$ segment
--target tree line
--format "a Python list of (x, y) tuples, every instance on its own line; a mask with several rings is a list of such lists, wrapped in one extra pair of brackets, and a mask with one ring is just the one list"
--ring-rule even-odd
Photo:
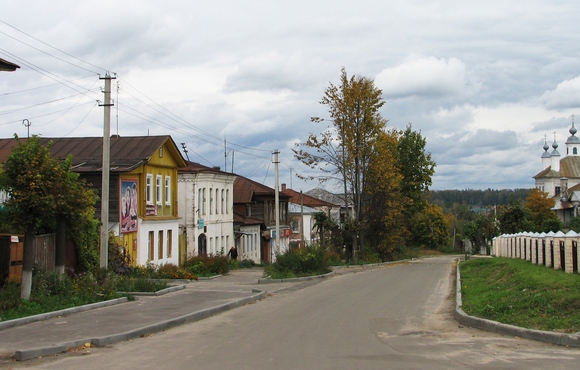
[(500, 205), (506, 205), (514, 201), (523, 201), (528, 195), (531, 189), (509, 189), (495, 190), (489, 188), (485, 190), (464, 189), (466, 190), (431, 190), (429, 197), (430, 201), (443, 207), (448, 207), (454, 203), (461, 204), (465, 204), (476, 207), (482, 207)]

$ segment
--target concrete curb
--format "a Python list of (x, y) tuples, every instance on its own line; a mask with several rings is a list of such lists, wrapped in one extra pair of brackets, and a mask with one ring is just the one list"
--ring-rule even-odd
[(412, 260), (417, 260), (417, 258), (412, 258), (414, 259), (406, 259), (402, 260), (390, 261), (378, 263), (369, 264), (357, 265), (332, 266), (331, 265), (332, 270), (349, 269), (357, 268), (372, 267), (377, 267), (387, 265), (404, 263), (414, 261)]
[(16, 360), (21, 361), (37, 357), (51, 355), (63, 352), (70, 348), (76, 348), (87, 344), (88, 343), (95, 346), (103, 346), (138, 338), (169, 329), (173, 327), (204, 319), (244, 305), (248, 303), (263, 299), (266, 295), (265, 291), (253, 289), (251, 293), (258, 293), (244, 298), (238, 299), (234, 301), (181, 316), (125, 332), (96, 338), (90, 338), (72, 341), (49, 346), (15, 351), (14, 356)]
[(456, 306), (454, 316), (456, 321), (464, 325), (491, 332), (539, 341), (563, 346), (576, 347), (580, 347), (580, 336), (576, 334), (572, 334), (560, 333), (523, 328), (511, 325), (500, 323), (496, 321), (484, 319), (468, 315), (462, 310), (461, 285), (459, 263), (457, 263), (456, 270)]
[(380, 263), (378, 263), (359, 265), (331, 266), (331, 268), (333, 271), (327, 274), (310, 276), (294, 278), (278, 279), (272, 279), (266, 278), (258, 280), (258, 283), (265, 283), (263, 284), (272, 283), (297, 282), (311, 280), (318, 278), (323, 278), (330, 277), (336, 275), (336, 270), (347, 269), (361, 268), (370, 267), (375, 267), (393, 264), (403, 263), (411, 261), (407, 259), (405, 260), (391, 261)]
[(293, 278), (279, 279), (272, 279), (266, 278), (262, 279), (258, 279), (258, 283), (264, 284), (273, 283), (292, 282), (296, 282), (307, 281), (320, 278), (324, 278), (333, 276), (337, 273), (333, 272), (327, 273), (328, 274), (310, 276)]
[(129, 294), (135, 296), (159, 296), (176, 291), (180, 290), (185, 289), (186, 285), (176, 285), (178, 286), (173, 286), (154, 292), (117, 292), (120, 294)]
[(72, 314), (86, 311), (98, 308), (105, 307), (127, 302), (129, 300), (125, 297), (104, 301), (86, 305), (74, 307), (57, 311), (54, 311), (46, 313), (10, 320), (0, 322), (0, 330), (44, 320), (60, 316), (66, 316)]

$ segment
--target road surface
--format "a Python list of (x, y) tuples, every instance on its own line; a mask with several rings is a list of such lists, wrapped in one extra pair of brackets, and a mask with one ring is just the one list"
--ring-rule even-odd
[(14, 363), (14, 367), (54, 369), (270, 369), (559, 369), (579, 368), (580, 349), (562, 347), (490, 333), (460, 326), (452, 317), (454, 305), (454, 258), (443, 256), (400, 264), (367, 269), (354, 273), (344, 273), (296, 291), (273, 295), (266, 299), (207, 319), (133, 341), (121, 343), (105, 348), (94, 348), (48, 358)]

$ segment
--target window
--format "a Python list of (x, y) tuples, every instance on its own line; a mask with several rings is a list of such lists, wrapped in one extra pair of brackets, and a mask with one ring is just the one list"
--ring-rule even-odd
[(169, 176), (165, 176), (165, 194), (164, 192), (165, 198), (165, 204), (167, 205), (171, 205), (171, 177)]
[(230, 189), (226, 190), (226, 214), (230, 213), (229, 212), (229, 190)]
[(292, 232), (296, 234), (299, 233), (300, 233), (300, 224), (299, 220), (292, 220), (291, 223)]
[(574, 147), (573, 150), (573, 155), (577, 155), (578, 153), (578, 151), (576, 147)]
[(205, 215), (206, 213), (206, 188), (203, 188), (202, 193), (202, 214)]
[(163, 147), (160, 147), (159, 150), (159, 157), (162, 158), (163, 156)]
[(198, 189), (198, 193), (197, 206), (198, 213), (197, 216), (199, 217), (202, 215), (198, 212), (201, 212), (202, 206), (202, 189)]
[(561, 192), (561, 188), (560, 186), (556, 186), (555, 189), (555, 195), (559, 195)]
[(164, 241), (163, 234), (163, 230), (159, 230), (158, 233), (158, 259), (163, 259), (163, 249)]
[(210, 188), (209, 193), (209, 209), (210, 215), (212, 214), (213, 210), (213, 190), (214, 189)]
[(219, 206), (220, 202), (219, 198), (220, 192), (219, 194), (219, 189), (216, 188), (215, 191), (215, 196), (216, 200), (215, 205), (215, 214), (219, 214)]
[(167, 257), (170, 258), (172, 257), (172, 230), (167, 230)]
[(148, 243), (149, 249), (148, 260), (152, 261), (153, 259), (154, 261), (154, 233), (153, 231), (149, 231), (148, 236)]
[(148, 204), (152, 204), (152, 183), (153, 175), (151, 174), (147, 174), (146, 181), (146, 203)]
[(162, 177), (161, 175), (157, 175), (156, 178), (156, 193), (155, 197), (156, 201), (156, 204), (161, 205), (162, 196), (161, 191), (161, 187)]
[(225, 192), (223, 188), (221, 191), (221, 212), (223, 215), (224, 211), (224, 194)]

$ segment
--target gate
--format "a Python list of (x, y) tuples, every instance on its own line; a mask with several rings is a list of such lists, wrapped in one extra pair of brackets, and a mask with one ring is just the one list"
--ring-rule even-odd
[(573, 273), (578, 273), (578, 254), (577, 241), (572, 241), (572, 259)]
[(559, 243), (560, 261), (560, 267), (564, 272), (565, 270), (565, 245), (564, 241), (560, 241)]
[(542, 241), (542, 264), (545, 265), (546, 265), (546, 242), (544, 238)]

